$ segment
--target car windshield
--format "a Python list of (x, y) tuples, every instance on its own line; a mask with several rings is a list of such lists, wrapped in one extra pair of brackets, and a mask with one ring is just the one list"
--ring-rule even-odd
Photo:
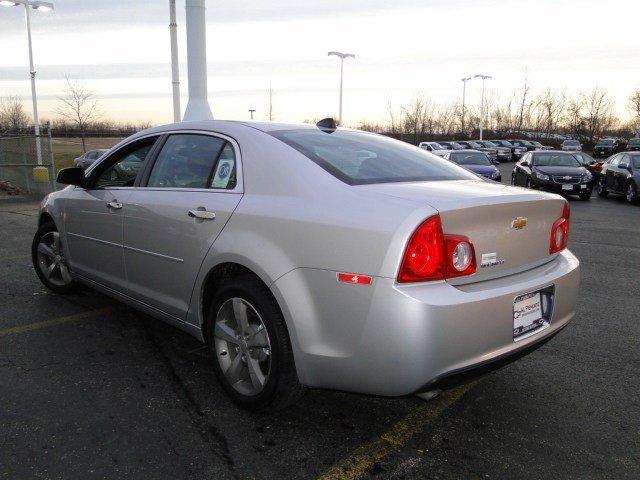
[(511, 147), (513, 146), (510, 142), (503, 140), (499, 140), (501, 141), (494, 141), (494, 143), (496, 143), (501, 146), (506, 147)]
[(574, 140), (565, 140), (563, 143), (564, 145), (569, 146), (579, 146), (580, 144), (578, 141)]
[(434, 150), (445, 150), (445, 147), (437, 143), (434, 142), (429, 144), (432, 148)]
[(628, 143), (628, 146), (640, 146), (640, 138), (632, 138), (634, 139), (630, 139)]
[(640, 169), (640, 155), (633, 155), (632, 158), (632, 164), (633, 168)]
[(476, 152), (455, 152), (450, 155), (449, 159), (455, 163), (461, 165), (480, 165), (485, 166), (492, 165), (488, 158), (484, 153)]
[(614, 140), (612, 139), (602, 139), (597, 141), (596, 146), (600, 145), (603, 146), (609, 146), (614, 144)]
[(491, 141), (482, 141), (483, 145), (487, 147), (496, 147), (499, 146), (495, 143)]
[(519, 140), (515, 142), (517, 142), (522, 145), (525, 146), (534, 146), (531, 143), (531, 142), (524, 140)]
[(578, 160), (580, 162), (584, 165), (589, 165), (595, 163), (594, 159), (588, 155), (582, 152), (578, 152), (580, 153), (574, 153), (574, 155)]
[(533, 161), (533, 166), (550, 166), (577, 167), (581, 166), (580, 162), (578, 161), (576, 157), (570, 154), (566, 153), (541, 153), (534, 156)]
[(325, 131), (317, 129), (271, 131), (271, 135), (299, 151), (335, 177), (351, 185), (399, 182), (445, 180), (461, 180), (470, 179), (477, 180), (476, 176), (447, 161), (409, 144), (382, 136), (363, 132), (345, 131)]
[(539, 147), (543, 145), (540, 142), (536, 141), (531, 141), (530, 143), (534, 145)]

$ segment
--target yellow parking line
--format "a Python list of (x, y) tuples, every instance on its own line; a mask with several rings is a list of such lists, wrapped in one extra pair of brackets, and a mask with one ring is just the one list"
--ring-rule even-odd
[(54, 319), (40, 322), (17, 326), (5, 329), (0, 331), (0, 338), (7, 336), (40, 329), (71, 322), (78, 321), (97, 316), (109, 312), (111, 308), (104, 308), (102, 309), (92, 310), (75, 314)]
[(475, 383), (474, 382), (457, 388), (443, 394), (438, 398), (417, 407), (401, 420), (396, 423), (392, 428), (373, 441), (360, 447), (346, 457), (335, 464), (326, 472), (317, 479), (319, 480), (351, 480), (356, 478), (368, 471), (378, 462), (386, 457), (395, 450), (403, 446), (416, 434), (428, 424), (434, 421), (450, 406), (462, 397)]

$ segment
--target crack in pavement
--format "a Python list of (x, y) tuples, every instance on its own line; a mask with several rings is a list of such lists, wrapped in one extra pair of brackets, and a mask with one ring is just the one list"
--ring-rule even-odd
[(143, 335), (156, 350), (163, 361), (164, 366), (173, 388), (178, 397), (182, 399), (187, 413), (191, 420), (193, 425), (203, 439), (209, 446), (212, 453), (223, 459), (234, 479), (239, 480), (240, 478), (236, 470), (236, 466), (231, 454), (226, 437), (214, 426), (206, 424), (206, 416), (192, 393), (186, 386), (178, 374), (166, 352), (147, 325), (141, 323), (141, 328)]

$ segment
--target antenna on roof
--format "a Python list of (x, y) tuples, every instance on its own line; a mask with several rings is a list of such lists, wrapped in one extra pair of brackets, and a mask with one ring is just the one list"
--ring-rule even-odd
[(331, 117), (327, 117), (317, 122), (316, 125), (319, 128), (323, 130), (328, 131), (327, 133), (331, 133), (337, 129), (337, 125), (335, 119)]

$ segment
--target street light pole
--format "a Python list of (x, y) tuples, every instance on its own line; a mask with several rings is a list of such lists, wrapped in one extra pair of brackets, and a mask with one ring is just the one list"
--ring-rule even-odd
[(345, 58), (355, 58), (354, 54), (345, 53), (334, 51), (330, 51), (332, 52), (328, 52), (328, 56), (336, 56), (340, 58), (340, 74), (339, 97), (339, 113), (338, 124), (342, 126), (342, 118), (343, 96), (343, 64)]
[(253, 120), (254, 118), (254, 114), (256, 110), (254, 109), (249, 109), (250, 115), (250, 119)]
[(463, 84), (462, 105), (461, 131), (462, 135), (464, 135), (465, 131), (464, 127), (466, 126), (464, 125), (465, 119), (465, 109), (466, 87), (466, 82), (472, 79), (470, 78), (472, 77), (466, 77), (461, 79), (461, 80)]
[(30, 7), (37, 10), (46, 11), (52, 11), (54, 7), (52, 3), (43, 1), (25, 0), (0, 0), (0, 5), (7, 6), (15, 6), (24, 5), (25, 11), (25, 19), (28, 41), (29, 66), (32, 97), (34, 125), (34, 132), (36, 139), (36, 148), (37, 164), (42, 166), (42, 159), (40, 139), (40, 130), (37, 103), (36, 86), (35, 82), (36, 72), (34, 66), (32, 47), (32, 40), (30, 22)]
[(479, 125), (479, 139), (483, 141), (483, 126), (485, 113), (484, 110), (484, 102), (485, 84), (485, 80), (493, 78), (488, 75), (481, 75), (479, 74), (474, 76), (474, 78), (481, 78), (482, 80), (481, 108), (481, 111)]
[(173, 108), (173, 118), (176, 123), (181, 121), (180, 91), (179, 72), (178, 50), (177, 37), (176, 4), (175, 0), (169, 0), (170, 18), (170, 38), (171, 60), (172, 84)]

